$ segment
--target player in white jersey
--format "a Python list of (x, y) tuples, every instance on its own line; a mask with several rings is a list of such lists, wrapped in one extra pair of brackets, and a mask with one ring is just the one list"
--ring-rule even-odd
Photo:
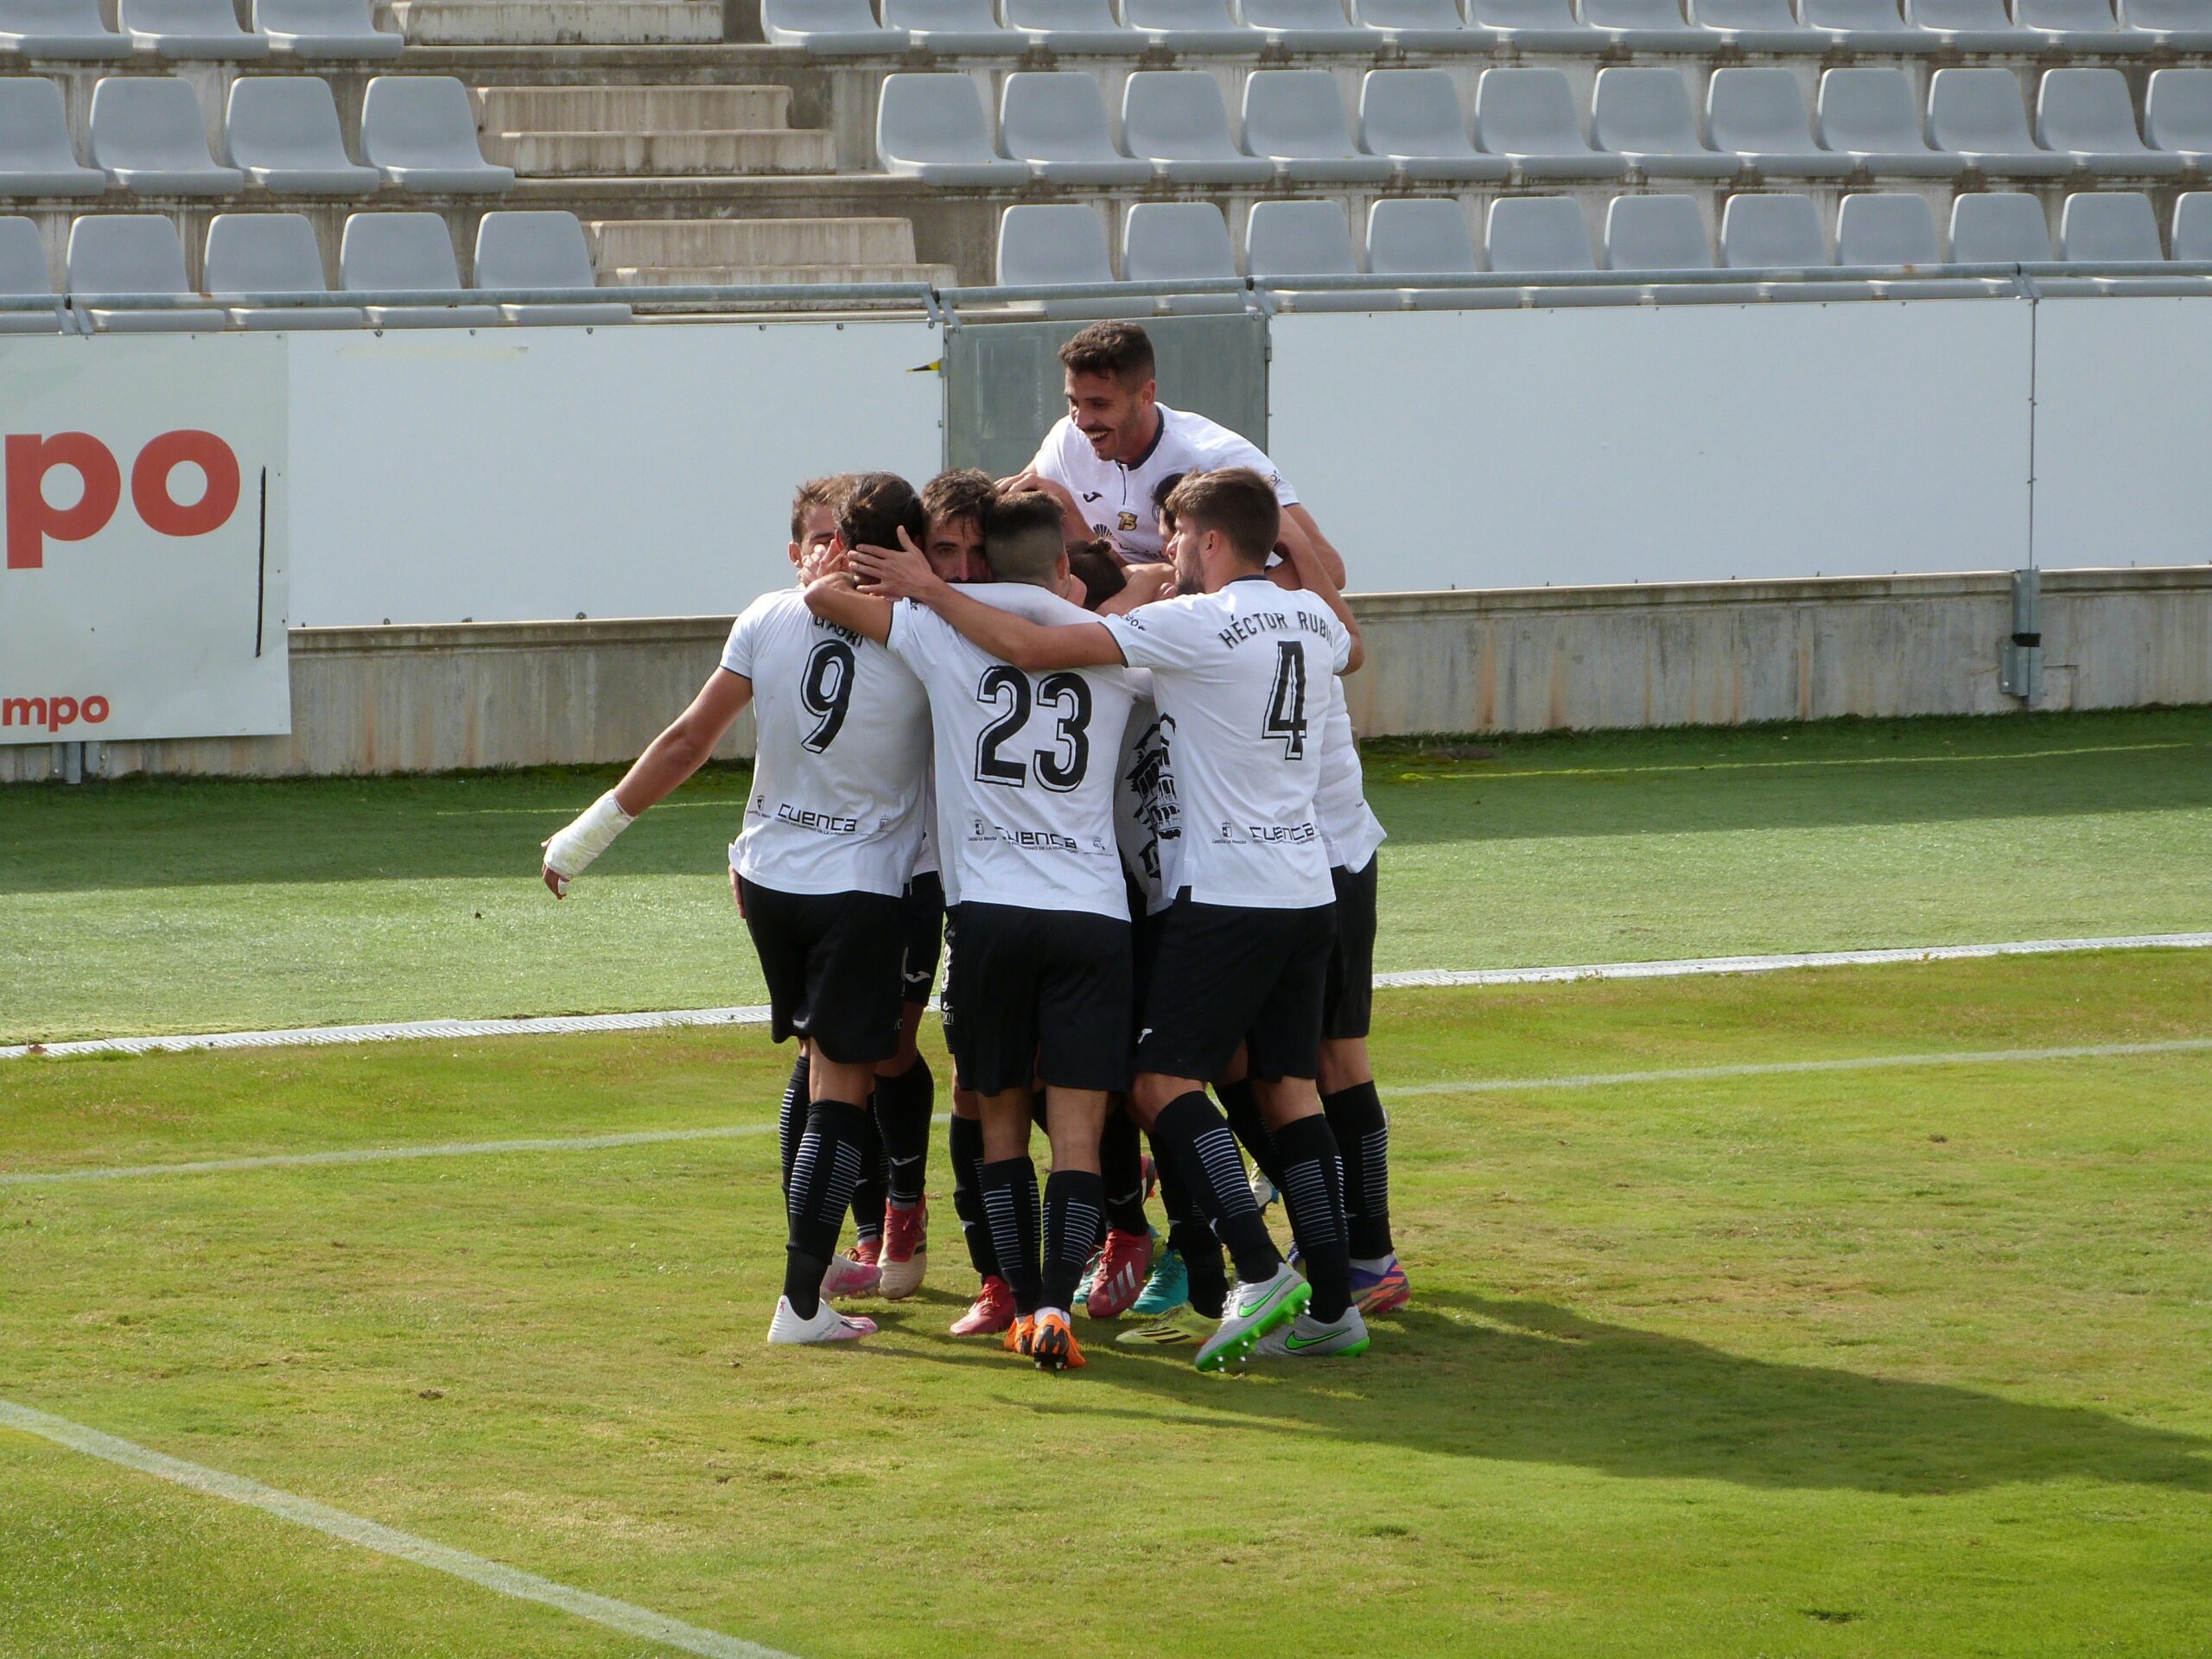
[[(1243, 1357), (1280, 1325), (1292, 1325), (1282, 1351), (1300, 1357), (1363, 1352), (1368, 1335), (1351, 1296), (1338, 1152), (1315, 1091), (1322, 999), (1333, 934), (1333, 889), (1315, 806), (1320, 776), (1316, 726), (1338, 693), (1334, 677), (1359, 664), (1358, 635), (1340, 599), (1278, 589), (1263, 574), (1281, 521), (1269, 481), (1247, 468), (1187, 477), (1172, 499), (1178, 521), (1172, 548), (1184, 594), (1120, 617), (1046, 627), (977, 603), (931, 576), (918, 557), (856, 552), (853, 569), (886, 591), (920, 599), (976, 644), (1027, 673), (1119, 664), (1151, 669), (1159, 711), (1174, 721), (1174, 771), (1182, 812), (1178, 895), (1165, 912), (1140, 1023), (1131, 1103), (1140, 1121), (1179, 1166), (1236, 1262), (1241, 1280), (1197, 1362), (1209, 1371)], [(1283, 1263), (1253, 1203), (1230, 1132), (1204, 1090), (1243, 1045), (1264, 1115), (1284, 1161), (1287, 1208), (1308, 1270), (1306, 1281)]]
[[(954, 957), (944, 1000), (947, 1038), (962, 1078), (982, 1096), (984, 1158), (980, 1181), (997, 1268), (1014, 1295), (1018, 1318), (1008, 1344), (1048, 1370), (1084, 1363), (1068, 1321), (1075, 1285), (1098, 1238), (1104, 1207), (1098, 1140), (1110, 1096), (1128, 1087), (1131, 963), (1127, 902), (1113, 825), (1115, 767), (1132, 698), (1118, 662), (1032, 675), (983, 652), (920, 604), (885, 605), (832, 576), (808, 589), (816, 613), (887, 645), (927, 688), (933, 718), (939, 849), (954, 924)], [(963, 588), (981, 607), (1048, 625), (1083, 620), (1086, 613), (1058, 594), (1068, 575), (1058, 505), (1041, 494), (1001, 495), (984, 517), (985, 551), (995, 581)], [(1054, 1166), (1044, 1190), (1040, 1262), (1037, 1176), (1028, 1153), (1033, 1081), (1042, 1084)]]
[[(867, 1107), (876, 1065), (895, 1052), (900, 1027), (901, 899), (918, 848), (929, 728), (926, 701), (914, 676), (880, 645), (813, 616), (798, 588), (764, 595), (736, 619), (718, 669), (684, 715), (659, 736), (612, 791), (545, 845), (544, 879), (558, 897), (632, 820), (693, 773), (748, 702), (756, 709), (757, 748), (744, 830), (733, 853), (741, 906), (769, 988), (775, 1040), (798, 1034), (808, 1050), (810, 1103), (785, 1185), (790, 1232), (784, 1288), (768, 1332), (772, 1344), (845, 1340), (873, 1332), (873, 1322), (841, 1316), (821, 1301), (823, 1281), (865, 1158)], [(880, 473), (853, 479), (840, 502), (833, 560), (858, 537), (882, 539), (921, 524), (920, 506), (905, 481)]]

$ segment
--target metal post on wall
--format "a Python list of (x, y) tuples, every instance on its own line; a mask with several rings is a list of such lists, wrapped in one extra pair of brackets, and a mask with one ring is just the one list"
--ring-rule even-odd
[(2042, 639), (2040, 626), (2040, 571), (2032, 567), (2012, 572), (2011, 582), (2012, 618), (2011, 633), (2000, 651), (2000, 690), (2031, 708), (2040, 701), (2042, 688)]
[(82, 785), (86, 777), (86, 743), (80, 742), (59, 742), (54, 745), (53, 769), (66, 785)]

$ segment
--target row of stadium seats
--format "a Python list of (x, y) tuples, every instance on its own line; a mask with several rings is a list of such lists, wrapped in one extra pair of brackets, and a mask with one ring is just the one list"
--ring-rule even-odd
[[(168, 219), (155, 214), (85, 215), (74, 219), (67, 242), (63, 294), (90, 302), (104, 296), (205, 294), (212, 297), (330, 292), (316, 236), (307, 217), (289, 213), (216, 215), (207, 232), (201, 287), (188, 284), (183, 245)], [(508, 323), (603, 325), (632, 321), (630, 308), (616, 302), (556, 304), (109, 309), (89, 304), (71, 314), (98, 332), (171, 332), (223, 328), (271, 329), (493, 326)], [(433, 213), (354, 213), (345, 222), (339, 260), (340, 289), (354, 292), (450, 292), (462, 289), (454, 246), (443, 219)], [(486, 213), (478, 225), (474, 287), (485, 290), (595, 290), (595, 275), (580, 224), (571, 213), (533, 211)], [(0, 217), (0, 295), (52, 296), (54, 292), (43, 245), (29, 219)], [(54, 333), (60, 327), (56, 312), (0, 311), (0, 333)]]
[[(1718, 262), (1696, 200), (1682, 194), (1615, 197), (1605, 213), (1599, 263), (1580, 203), (1564, 196), (1506, 197), (1489, 204), (1480, 261), (1466, 211), (1456, 200), (1394, 198), (1375, 201), (1367, 213), (1363, 264), (1343, 206), (1334, 201), (1267, 201), (1254, 206), (1246, 226), (1244, 268), (1238, 270), (1222, 211), (1208, 203), (1141, 203), (1128, 209), (1123, 233), (1123, 278), (1135, 283), (1257, 277), (1289, 284), (1316, 276), (1402, 278), (1493, 272), (1681, 271), (1945, 264), (1945, 242), (1927, 199), (1909, 193), (1866, 193), (1845, 197), (1838, 213), (1833, 258), (1820, 213), (1810, 196), (1785, 194), (1739, 194), (1728, 200), (1720, 215)], [(1102, 216), (1090, 206), (1034, 204), (1009, 207), (1001, 221), (997, 276), (1001, 284), (1051, 286), (1115, 282)], [(2054, 252), (2040, 202), (2024, 193), (1973, 193), (1952, 202), (1947, 263), (1964, 265), (2050, 262)], [(2075, 193), (2062, 209), (2058, 257), (2067, 262), (2160, 262), (2166, 258), (2152, 203), (2140, 192)], [(1940, 283), (1735, 284), (1654, 291), (1660, 298), (1745, 301), (1762, 297), (1929, 297), (2016, 292), (2010, 283), (1952, 279)], [(1421, 290), (1388, 282), (1376, 290), (1290, 296), (1289, 309), (1518, 306), (1520, 289)], [(2173, 217), (2173, 259), (2212, 264), (2212, 191), (2182, 194)], [(1551, 290), (1545, 303), (1635, 302), (1639, 289), (1627, 285)], [(2109, 279), (2120, 290), (2212, 294), (2212, 278)], [(1170, 313), (1236, 308), (1236, 296), (1191, 296), (1159, 302)], [(1127, 314), (1129, 305), (1075, 300), (1047, 307), (1055, 315)]]
[(2212, 48), (2212, 6), (2204, 0), (1122, 0), (1118, 16), (1112, 0), (883, 0), (880, 20), (867, 0), (762, 0), (762, 27), (769, 41), (825, 55), (894, 55), (913, 47), (948, 54), (1014, 55), (1039, 47), (1058, 53), (1136, 55), (1150, 48), (1193, 54), (1256, 54), (1267, 47), (1300, 52), (1489, 50), (1503, 46), (1532, 52), (1709, 51), (1717, 45), (1752, 52), (1824, 52), (1835, 48), (1882, 52), (2129, 52)]
[(111, 60), (139, 55), (178, 60), (254, 60), (270, 57), (385, 60), (397, 55), (404, 43), (399, 35), (374, 29), (367, 0), (252, 0), (253, 29), (241, 29), (231, 0), (115, 0), (119, 30), (106, 27), (98, 0), (0, 0), (0, 50), (40, 60)]
[(1811, 111), (1793, 72), (1779, 67), (1722, 67), (1708, 81), (1702, 130), (1684, 78), (1669, 67), (1609, 67), (1598, 72), (1587, 131), (1566, 73), (1548, 67), (1485, 69), (1475, 92), (1471, 137), (1451, 75), (1441, 69), (1374, 69), (1363, 77), (1355, 134), (1327, 70), (1256, 71), (1244, 81), (1240, 146), (1215, 78), (1200, 70), (1138, 71), (1125, 81), (1117, 144), (1097, 82), (1083, 72), (1015, 73), (1004, 79), (996, 135), (975, 80), (958, 73), (892, 73), (883, 82), (876, 140), (885, 170), (944, 187), (1017, 187), (1033, 178), (1063, 183), (1264, 185), (1273, 181), (1379, 184), (1399, 179), (1465, 181), (1732, 176), (1744, 169), (1783, 177), (1953, 177), (1970, 168), (1997, 176), (2167, 176), (2212, 164), (2212, 68), (2164, 68), (2151, 74), (2144, 143), (2125, 76), (2113, 68), (2066, 67), (2044, 73), (2035, 93), (2032, 132), (2018, 77), (2005, 67), (1946, 67), (1934, 73), (1924, 113), (1904, 71), (1889, 67), (1825, 70)]
[(366, 194), (385, 183), (413, 192), (503, 192), (515, 184), (514, 170), (483, 160), (467, 91), (450, 76), (380, 76), (369, 80), (361, 107), (361, 164), (346, 151), (332, 86), (322, 79), (303, 76), (241, 76), (229, 86), (216, 161), (195, 87), (180, 77), (111, 76), (99, 79), (91, 99), (87, 167), (77, 161), (58, 84), (42, 77), (0, 77), (0, 195), (92, 195), (113, 188), (158, 195), (229, 195), (251, 184), (279, 194)]

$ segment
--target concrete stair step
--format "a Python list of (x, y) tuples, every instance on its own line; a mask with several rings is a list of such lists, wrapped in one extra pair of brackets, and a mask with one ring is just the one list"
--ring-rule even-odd
[(720, 0), (392, 0), (390, 13), (410, 43), (435, 45), (465, 44), (524, 45), (715, 43), (724, 39)]
[(647, 287), (702, 284), (756, 284), (797, 285), (856, 283), (928, 283), (941, 286), (952, 285), (956, 279), (951, 265), (918, 264), (859, 264), (788, 265), (617, 266), (603, 273), (613, 283)]
[(627, 219), (593, 221), (588, 227), (599, 266), (608, 270), (625, 267), (681, 269), (843, 266), (908, 267), (918, 264), (912, 223), (905, 218)]
[(835, 171), (834, 136), (827, 131), (772, 130), (486, 131), (480, 136), (486, 156), (534, 177), (635, 175), (644, 183), (650, 176), (791, 173), (823, 174)]
[(755, 131), (789, 128), (791, 90), (785, 86), (488, 86), (477, 89), (480, 126), (487, 132)]

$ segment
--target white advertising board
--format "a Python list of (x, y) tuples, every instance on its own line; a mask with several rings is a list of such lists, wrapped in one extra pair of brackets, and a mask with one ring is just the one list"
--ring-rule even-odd
[(0, 744), (280, 734), (290, 730), (285, 537), (285, 373), (283, 342), (272, 337), (197, 335), (160, 338), (0, 338), (0, 499), (4, 499), (4, 554), (0, 559)]

